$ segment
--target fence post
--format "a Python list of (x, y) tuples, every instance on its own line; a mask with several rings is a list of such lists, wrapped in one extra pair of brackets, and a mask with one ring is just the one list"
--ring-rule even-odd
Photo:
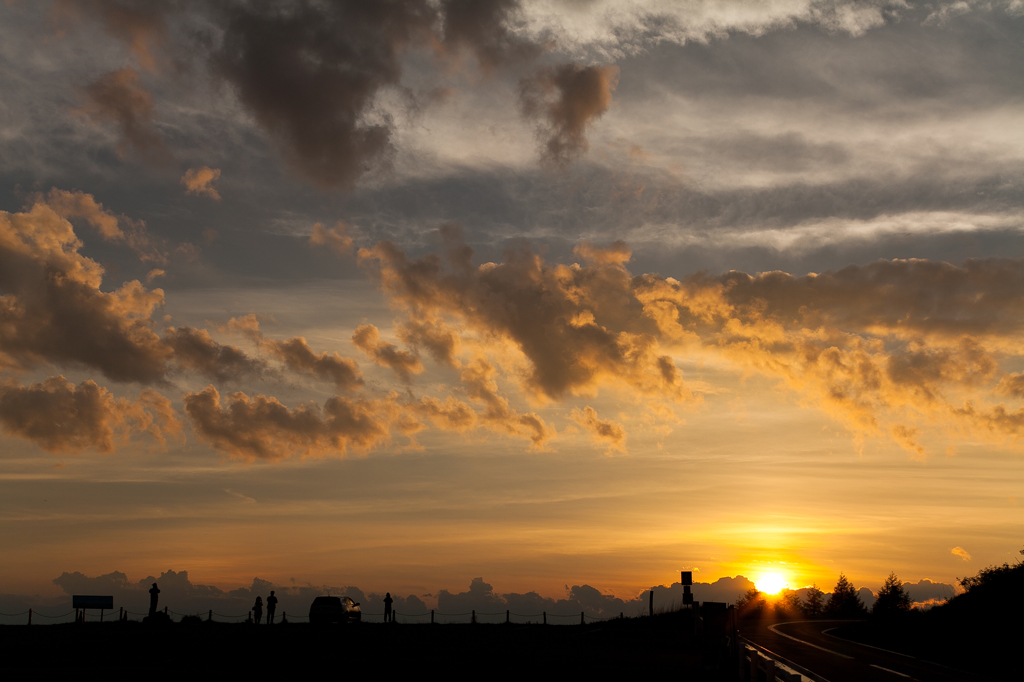
[(649, 606), (650, 614), (653, 618), (654, 612), (654, 590), (653, 587), (650, 591)]
[(544, 611), (543, 614), (543, 624), (546, 625), (547, 623), (546, 611)]
[(581, 625), (585, 625), (584, 612), (581, 612)]
[(32, 625), (33, 610), (30, 607), (28, 616), (28, 625)]
[(509, 624), (510, 622), (510, 610), (506, 610), (506, 624)]
[(477, 623), (475, 614), (475, 610), (476, 609), (472, 610), (472, 615), (471, 622), (472, 624), (476, 624)]
[(208, 622), (212, 622), (212, 609), (210, 609), (208, 613)]
[(431, 624), (434, 624), (434, 609), (431, 609)]
[(620, 619), (624, 619), (624, 613), (622, 612), (620, 612)]

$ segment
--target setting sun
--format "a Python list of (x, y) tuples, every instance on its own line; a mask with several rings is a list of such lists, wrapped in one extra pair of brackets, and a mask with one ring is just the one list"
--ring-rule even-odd
[(788, 587), (788, 582), (782, 575), (773, 573), (765, 575), (760, 578), (756, 581), (756, 585), (759, 590), (767, 594), (777, 594), (783, 589)]

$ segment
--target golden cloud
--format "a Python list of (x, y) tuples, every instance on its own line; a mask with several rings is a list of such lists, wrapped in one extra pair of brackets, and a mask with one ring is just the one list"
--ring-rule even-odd
[(1000, 362), (1020, 356), (1016, 339), (1024, 323), (1024, 261), (996, 259), (966, 262), (963, 267), (918, 260), (883, 261), (800, 277), (776, 271), (754, 275), (732, 272), (716, 277), (701, 273), (681, 281), (652, 274), (633, 276), (624, 266), (632, 254), (622, 242), (603, 249), (583, 242), (575, 252), (583, 264), (549, 264), (525, 246), (508, 249), (503, 262), (475, 265), (455, 226), (441, 228), (445, 252), (412, 259), (388, 241), (358, 252), (359, 261), (373, 269), (381, 288), (403, 315), (396, 321), (400, 336), (411, 346), (426, 349), (439, 363), (464, 368), (463, 349), (499, 357), (527, 395), (536, 400), (558, 400), (567, 395), (592, 395), (602, 386), (623, 384), (643, 395), (692, 400), (672, 356), (716, 356), (742, 369), (780, 378), (800, 395), (860, 434), (887, 434), (918, 459), (927, 455), (921, 440), (926, 425), (998, 437), (1018, 437), (1024, 428), (1024, 409), (984, 403), (986, 395), (1020, 396), (1018, 375), (1000, 372)]
[(91, 381), (84, 381), (76, 386), (60, 375), (25, 387), (11, 382), (0, 384), (0, 425), (6, 433), (33, 441), (47, 451), (76, 453), (91, 448), (104, 452), (112, 452), (116, 442), (126, 440), (133, 433), (146, 432), (163, 445), (167, 435), (175, 435), (182, 429), (167, 399), (150, 390), (145, 391), (136, 402), (116, 398), (106, 389)]
[(213, 183), (220, 179), (221, 169), (215, 169), (205, 166), (201, 167), (188, 169), (181, 179), (181, 183), (186, 186), (186, 194), (202, 195), (218, 201), (222, 198), (219, 193), (213, 186)]
[(352, 343), (378, 365), (392, 369), (401, 381), (407, 384), (411, 382), (412, 375), (422, 373), (424, 368), (420, 360), (407, 351), (400, 350), (395, 345), (380, 339), (379, 330), (373, 325), (368, 324), (357, 327), (352, 337)]
[(950, 550), (953, 555), (958, 557), (965, 561), (970, 561), (972, 557), (966, 550), (961, 547), (957, 546)]
[(240, 392), (230, 394), (226, 405), (222, 407), (220, 393), (212, 385), (197, 393), (188, 393), (183, 398), (186, 412), (191, 419), (197, 434), (216, 449), (239, 459), (279, 460), (295, 456), (343, 455), (350, 449), (366, 451), (390, 441), (390, 426), (399, 418), (399, 407), (393, 398), (385, 400), (354, 400), (338, 397), (327, 399), (322, 408), (312, 403), (290, 409), (274, 398), (263, 395), (250, 396)]
[(582, 409), (576, 408), (571, 413), (569, 418), (588, 431), (596, 442), (604, 444), (625, 453), (626, 432), (622, 425), (608, 420), (599, 419), (597, 412), (592, 407), (586, 406)]
[(352, 239), (347, 233), (348, 226), (342, 222), (338, 222), (334, 227), (326, 228), (320, 223), (314, 224), (313, 229), (309, 241), (310, 246), (326, 246), (338, 255), (347, 255), (352, 253), (354, 243)]

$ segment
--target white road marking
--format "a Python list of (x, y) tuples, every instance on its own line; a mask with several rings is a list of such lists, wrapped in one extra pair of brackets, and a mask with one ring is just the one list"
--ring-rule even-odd
[(870, 664), (870, 666), (893, 674), (906, 678), (913, 680), (916, 679), (909, 675), (881, 666), (874, 664)]
[(780, 623), (780, 624), (769, 626), (769, 630), (779, 635), (800, 643), (846, 659), (853, 659), (853, 657), (814, 644), (797, 638), (779, 631), (775, 628), (781, 625), (790, 624), (788, 623)]

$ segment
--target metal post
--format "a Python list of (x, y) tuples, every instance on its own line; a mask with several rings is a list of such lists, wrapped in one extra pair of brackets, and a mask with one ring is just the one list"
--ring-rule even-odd
[(585, 625), (584, 612), (581, 612), (581, 621), (580, 623), (581, 625)]
[(650, 616), (654, 616), (654, 591), (653, 587), (650, 591), (649, 606)]
[(472, 617), (471, 622), (472, 624), (476, 624), (477, 623), (475, 614), (475, 610), (476, 609), (472, 610)]
[(210, 609), (208, 613), (208, 622), (212, 622), (212, 609)]
[(434, 611), (435, 610), (431, 609), (431, 624), (434, 624), (435, 620), (434, 619)]
[(543, 614), (543, 624), (545, 625), (547, 624), (546, 611), (544, 611)]
[(510, 610), (506, 610), (506, 624), (510, 623), (510, 617), (509, 619), (510, 614)]
[(32, 625), (33, 610), (30, 607), (28, 616), (28, 625)]

